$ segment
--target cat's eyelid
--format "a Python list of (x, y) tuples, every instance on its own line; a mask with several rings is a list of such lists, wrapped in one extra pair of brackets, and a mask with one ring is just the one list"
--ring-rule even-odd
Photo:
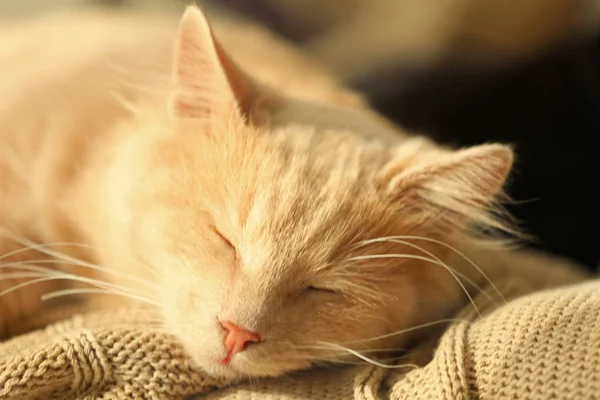
[(311, 285), (309, 287), (308, 285), (308, 290), (321, 292), (325, 293), (336, 294), (339, 292), (333, 289), (321, 286)]
[(237, 249), (236, 248), (233, 244), (217, 227), (213, 225), (213, 231), (229, 246), (233, 249)]

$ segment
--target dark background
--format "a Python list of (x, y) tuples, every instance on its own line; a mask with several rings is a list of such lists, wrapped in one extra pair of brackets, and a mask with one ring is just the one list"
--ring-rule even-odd
[(568, 256), (594, 269), (600, 261), (600, 194), (597, 186), (600, 182), (600, 35), (593, 38), (570, 43), (546, 55), (508, 68), (484, 71), (446, 66), (407, 75), (388, 71), (379, 85), (374, 82), (361, 82), (356, 85), (368, 94), (374, 107), (388, 117), (405, 127), (423, 132), (444, 143), (460, 145), (476, 144), (488, 141), (498, 141), (515, 144), (518, 159), (509, 192), (518, 203), (508, 208), (523, 222), (522, 227), (539, 238), (537, 246), (556, 253)]

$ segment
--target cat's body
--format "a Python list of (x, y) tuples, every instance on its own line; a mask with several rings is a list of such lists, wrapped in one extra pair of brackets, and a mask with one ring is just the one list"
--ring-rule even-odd
[[(363, 340), (448, 316), (467, 299), (445, 264), (451, 265), (461, 277), (480, 285), (486, 280), (468, 261), (437, 242), (445, 242), (473, 256), (473, 261), (493, 277), (518, 268), (519, 255), (500, 248), (481, 249), (469, 239), (468, 224), (496, 225), (482, 206), (494, 199), (511, 167), (512, 152), (502, 145), (487, 145), (455, 152), (421, 139), (410, 139), (367, 109), (358, 96), (343, 89), (323, 71), (259, 30), (225, 23), (215, 31), (235, 64), (214, 41), (200, 11), (190, 7), (176, 35), (174, 23), (91, 14), (48, 21), (3, 34), (0, 62), (0, 222), (5, 233), (0, 240), (1, 255), (15, 248), (14, 238), (27, 237), (42, 243), (76, 243), (84, 246), (50, 244), (49, 249), (74, 258), (41, 265), (118, 286), (96, 285), (103, 290), (119, 291), (159, 304), (166, 329), (179, 336), (193, 358), (210, 373), (230, 377), (279, 374), (325, 360), (335, 360), (346, 354), (322, 343), (336, 343), (362, 350), (404, 345), (407, 335), (365, 342)], [(71, 285), (67, 276), (59, 286), (52, 279), (0, 297), (0, 329), (14, 328), (22, 316), (39, 313), (39, 295)], [(115, 307), (127, 304), (131, 297), (109, 296), (100, 306)], [(0, 290), (29, 279), (0, 279)], [(98, 264), (109, 272), (78, 265), (75, 258)], [(239, 327), (251, 336), (243, 343), (231, 334)], [(238, 69), (237, 65), (266, 85), (259, 84)], [(176, 85), (169, 83), (172, 64)], [(261, 341), (242, 353), (248, 342)]]

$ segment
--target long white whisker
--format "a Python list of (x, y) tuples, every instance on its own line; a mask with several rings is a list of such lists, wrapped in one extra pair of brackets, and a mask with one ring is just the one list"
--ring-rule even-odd
[[(370, 364), (369, 362), (363, 361), (353, 361), (343, 360), (332, 358), (320, 357), (314, 358), (316, 357), (306, 357), (306, 359), (307, 359), (314, 362), (315, 363), (330, 363), (334, 364), (353, 365), (363, 365)], [(393, 361), (397, 359), (398, 358), (388, 358), (381, 361)]]
[(126, 297), (143, 302), (153, 305), (157, 307), (162, 307), (161, 305), (143, 297), (122, 292), (100, 289), (89, 288), (85, 289), (79, 289), (75, 288), (73, 289), (68, 289), (60, 290), (52, 292), (45, 294), (41, 296), (42, 301), (46, 301), (54, 298), (71, 295), (84, 294), (106, 294), (117, 295)]
[[(11, 256), (15, 255), (32, 250), (38, 250), (42, 248), (54, 246), (68, 246), (93, 249), (95, 247), (88, 245), (69, 242), (51, 242), (49, 243), (40, 244), (36, 244), (33, 246), (29, 246), (17, 249), (10, 252), (4, 254), (0, 256), (0, 261)], [(15, 240), (12, 237), (10, 238)]]
[(21, 283), (11, 287), (0, 293), (0, 297), (4, 295), (33, 284), (46, 281), (55, 280), (69, 280), (81, 282), (107, 290), (111, 290), (114, 294), (120, 294), (141, 300), (147, 303), (155, 306), (162, 307), (157, 301), (145, 297), (131, 289), (100, 280), (63, 273), (42, 267), (34, 266), (19, 266), (20, 269), (27, 271), (31, 271), (40, 273), (42, 277), (38, 279), (34, 279), (26, 282)]
[(416, 240), (420, 240), (437, 244), (442, 246), (452, 251), (456, 254), (461, 257), (481, 274), (484, 278), (492, 287), (502, 300), (506, 304), (506, 300), (505, 298), (498, 288), (484, 271), (471, 259), (465, 255), (465, 254), (454, 247), (446, 243), (439, 240), (420, 236), (413, 236), (401, 235), (399, 236), (394, 236), (382, 237), (364, 241), (359, 243), (364, 245), (378, 242), (382, 242), (388, 239), (397, 239)]
[[(441, 259), (431, 252), (413, 243), (404, 240), (387, 238), (384, 242), (391, 242), (401, 244), (412, 248), (420, 251), (437, 261), (438, 265), (444, 265), (450, 268), (450, 266), (442, 261)], [(493, 303), (491, 304), (497, 305), (495, 299), (472, 280), (457, 270), (453, 268), (452, 269), (456, 275), (461, 277), (461, 278), (472, 286), (485, 296)]]
[(0, 274), (0, 280), (17, 279), (32, 278), (45, 277), (49, 275), (45, 273), (27, 272), (15, 272), (13, 273), (4, 273)]
[(422, 256), (406, 254), (377, 254), (375, 255), (370, 255), (351, 257), (346, 260), (351, 261), (357, 261), (373, 259), (382, 259), (391, 258), (410, 259), (424, 261), (438, 265), (446, 269), (452, 276), (460, 286), (474, 308), (478, 315), (481, 315), (479, 310), (474, 300), (462, 282), (450, 267), (433, 259)]
[(117, 276), (145, 285), (152, 287), (158, 290), (158, 287), (143, 279), (111, 269), (104, 268), (75, 258), (62, 253), (47, 249), (46, 249), (41, 245), (35, 243), (27, 239), (21, 239), (13, 235), (4, 233), (10, 238), (20, 244), (31, 248), (61, 260), (69, 261), (74, 265), (91, 269), (112, 274), (112, 275)]
[(41, 278), (35, 279), (11, 286), (11, 287), (4, 290), (0, 292), (0, 297), (4, 296), (15, 291), (28, 286), (38, 283), (54, 280), (57, 278), (53, 276), (51, 277), (46, 276)]
[[(367, 353), (384, 353), (404, 351), (406, 349), (398, 348), (384, 348), (380, 349), (366, 349), (354, 350), (359, 351), (364, 354)], [(335, 351), (329, 346), (322, 345), (320, 346), (292, 346), (292, 348), (302, 350), (326, 350)], [(347, 353), (345, 349), (343, 350), (339, 350), (335, 349), (336, 352)], [(336, 355), (336, 353), (332, 353), (331, 355)]]
[(470, 285), (475, 289), (476, 289), (478, 293), (482, 294), (484, 296), (495, 306), (497, 305), (496, 299), (493, 298), (493, 296), (483, 289), (480, 285), (476, 284), (473, 280), (469, 278), (464, 274), (456, 270), (454, 270), (455, 274), (458, 276)]
[(77, 281), (94, 285), (101, 285), (107, 287), (125, 291), (135, 292), (135, 289), (128, 288), (108, 282), (97, 279), (85, 277), (74, 274), (66, 273), (48, 268), (35, 265), (23, 265), (20, 263), (8, 263), (0, 266), (0, 269), (5, 268), (19, 269), (25, 271), (30, 271), (42, 273), (48, 276), (60, 277), (60, 279), (71, 280)]
[[(13, 263), (8, 263), (0, 264), (0, 269), (8, 267), (9, 268), (15, 268), (20, 265), (27, 265), (50, 264), (54, 264), (58, 263), (66, 265), (82, 266), (78, 263), (70, 261), (48, 260), (26, 260)], [(111, 274), (112, 272), (110, 269), (103, 267), (98, 266), (97, 270)], [(157, 290), (160, 288), (159, 286), (151, 283), (152, 282), (146, 282), (147, 286)], [(49, 270), (62, 273), (61, 271), (48, 268)]]
[(365, 339), (352, 341), (344, 342), (344, 344), (354, 344), (359, 343), (370, 342), (384, 339), (415, 331), (417, 330), (426, 328), (446, 323), (459, 322), (470, 322), (467, 320), (459, 319), (453, 318), (455, 319), (443, 319), (430, 322), (414, 326), (403, 330), (397, 331), (391, 333)]
[(319, 342), (325, 345), (328, 345), (336, 349), (343, 350), (373, 365), (383, 368), (389, 369), (408, 368), (418, 368), (418, 366), (414, 364), (409, 364), (391, 365), (382, 363), (365, 356), (358, 352), (354, 350), (332, 343), (324, 342)]

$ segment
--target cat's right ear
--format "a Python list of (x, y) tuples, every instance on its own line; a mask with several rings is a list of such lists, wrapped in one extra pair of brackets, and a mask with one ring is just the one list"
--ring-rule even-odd
[(174, 118), (205, 118), (213, 116), (228, 118), (232, 116), (249, 119), (253, 104), (258, 94), (258, 85), (235, 64), (221, 47), (215, 38), (211, 28), (203, 12), (197, 6), (188, 6), (180, 22), (175, 44), (173, 68), (173, 73), (175, 84), (170, 100), (170, 115)]

